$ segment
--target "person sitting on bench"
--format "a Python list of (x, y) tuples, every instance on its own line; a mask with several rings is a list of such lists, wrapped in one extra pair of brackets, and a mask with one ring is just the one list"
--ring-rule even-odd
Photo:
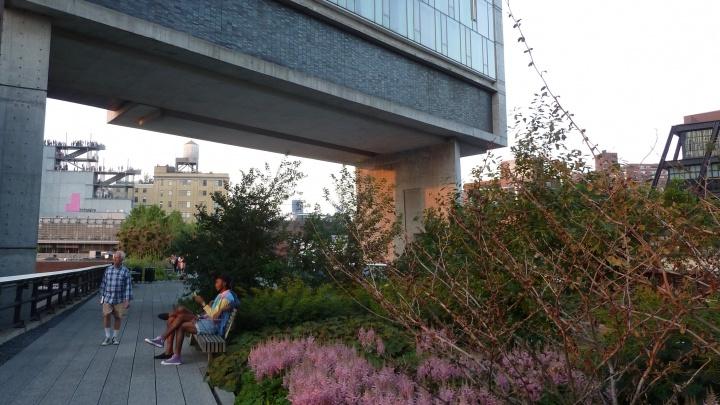
[(215, 277), (215, 288), (219, 293), (209, 306), (200, 295), (196, 295), (192, 298), (203, 307), (204, 314), (199, 317), (186, 308), (179, 306), (168, 314), (167, 327), (163, 334), (153, 339), (145, 338), (146, 342), (154, 346), (161, 348), (165, 347), (165, 353), (154, 357), (162, 360), (162, 365), (182, 365), (181, 354), (185, 333), (200, 334), (224, 334), (232, 310), (236, 308), (238, 301), (230, 287), (230, 278), (224, 275)]

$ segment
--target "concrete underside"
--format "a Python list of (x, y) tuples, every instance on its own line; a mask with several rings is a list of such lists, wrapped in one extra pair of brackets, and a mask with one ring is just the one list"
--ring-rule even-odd
[[(0, 146), (3, 157), (0, 188), (0, 275), (32, 272), (36, 237), (45, 96), (109, 109), (108, 121), (113, 124), (310, 158), (355, 165), (376, 174), (394, 171), (398, 213), (417, 213), (430, 205), (430, 191), (458, 183), (459, 158), (505, 145), (504, 92), (500, 56), (497, 83), (478, 77), (468, 78), (417, 57), (421, 49), (414, 47), (412, 53), (387, 46), (297, 9), (286, 1), (262, 0), (224, 1), (210, 11), (202, 8), (216, 4), (205, 0), (128, 1), (90, 0), (4, 0), (4, 15), (23, 14), (36, 24), (4, 27), (0, 43), (6, 51), (0, 58), (23, 72), (20, 83), (0, 76), (0, 112), (6, 117), (19, 115), (29, 123), (14, 123), (5, 118)], [(417, 231), (417, 223), (406, 223), (408, 234)]]
[(475, 154), (503, 144), (505, 135), (496, 135), (460, 122), (455, 122), (376, 97), (254, 57), (236, 52), (173, 30), (92, 4), (80, 1), (65, 4), (61, 1), (11, 1), (10, 4), (49, 14), (53, 24), (48, 97), (97, 106), (110, 110), (109, 123), (305, 157), (351, 164), (355, 164), (379, 155), (396, 153), (441, 144), (450, 139), (458, 139), (462, 156)]

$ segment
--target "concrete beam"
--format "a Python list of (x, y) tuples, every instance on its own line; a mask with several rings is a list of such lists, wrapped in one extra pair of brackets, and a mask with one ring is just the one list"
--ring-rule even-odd
[(50, 51), (51, 25), (47, 18), (11, 9), (0, 9), (3, 14), (0, 35), (0, 276), (33, 273), (35, 269), (42, 161), (42, 149)]
[[(451, 138), (459, 139), (463, 157), (505, 145), (496, 141), (505, 137), (504, 132), (494, 133), (493, 127), (503, 129), (504, 125), (473, 126), (456, 119), (449, 119), (388, 98), (370, 94), (326, 78), (201, 39), (193, 35), (82, 0), (12, 0), (11, 5), (50, 15), (54, 27), (50, 97), (115, 109), (124, 101), (235, 123), (326, 142), (328, 137), (344, 137), (349, 141), (363, 139), (363, 145), (376, 143), (378, 148), (367, 150), (373, 153), (386, 153), (382, 148), (394, 147), (388, 153), (419, 148)], [(492, 82), (476, 83), (444, 69), (438, 78), (450, 77), (461, 86), (453, 90), (481, 89), (489, 95)], [(191, 83), (198, 101), (205, 93), (224, 100), (219, 106), (205, 99), (188, 106), (181, 103), (189, 98), (176, 83)], [(429, 102), (439, 97), (456, 100), (459, 94), (439, 86), (433, 94), (431, 84), (429, 93), (418, 98)], [(478, 106), (476, 115), (487, 113), (491, 106)], [(452, 103), (443, 103), (443, 109), (454, 110)], [(157, 127), (158, 131), (171, 133), (172, 128)], [(235, 110), (228, 114), (218, 114), (231, 107)], [(358, 128), (371, 135), (359, 136)], [(292, 118), (300, 116), (304, 118), (300, 124)], [(503, 104), (496, 103), (493, 109), (499, 111)], [(255, 110), (263, 106), (261, 114)], [(397, 145), (386, 145), (393, 140)]]

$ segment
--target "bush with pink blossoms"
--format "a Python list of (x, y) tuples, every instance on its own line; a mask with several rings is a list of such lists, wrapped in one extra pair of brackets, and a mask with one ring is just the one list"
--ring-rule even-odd
[(376, 333), (374, 329), (370, 328), (366, 330), (365, 328), (360, 328), (358, 332), (358, 340), (360, 345), (363, 349), (371, 352), (373, 351), (382, 357), (385, 351), (385, 346), (383, 341), (381, 337)]
[(417, 368), (417, 374), (418, 380), (427, 380), (443, 384), (449, 382), (450, 380), (462, 378), (466, 375), (460, 368), (449, 361), (449, 360), (433, 356), (431, 356), (424, 360)]
[(503, 394), (527, 399), (531, 401), (538, 401), (546, 390), (557, 390), (558, 387), (572, 385), (577, 388), (584, 389), (589, 382), (582, 373), (571, 368), (563, 355), (557, 352), (547, 349), (538, 353), (521, 350), (514, 350), (503, 355), (495, 365), (494, 379), (497, 386)]
[(307, 349), (315, 346), (314, 340), (311, 338), (300, 340), (294, 340), (284, 339), (280, 340), (272, 339), (263, 344), (256, 347), (248, 354), (248, 364), (255, 373), (256, 378), (259, 380), (267, 376), (274, 376), (291, 367), (301, 361)]
[[(288, 400), (297, 405), (325, 405), (346, 404), (369, 405), (400, 404), (415, 405), (437, 405), (449, 403), (470, 404), (487, 404), (492, 405), (498, 403), (497, 399), (488, 393), (463, 386), (458, 388), (444, 387), (440, 394), (434, 396), (409, 376), (390, 367), (384, 367), (378, 370), (352, 348), (341, 344), (327, 345), (318, 345), (313, 340), (290, 341), (271, 340), (254, 348), (250, 355), (249, 364), (258, 379), (285, 372), (284, 385), (288, 390)], [(293, 354), (283, 355), (281, 351), (287, 351)], [(428, 369), (431, 375), (438, 372)], [(456, 375), (454, 370), (450, 375)]]

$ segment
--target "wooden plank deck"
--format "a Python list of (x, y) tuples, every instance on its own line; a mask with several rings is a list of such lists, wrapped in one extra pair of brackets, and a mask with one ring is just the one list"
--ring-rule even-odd
[(135, 299), (123, 324), (120, 345), (99, 346), (104, 337), (101, 320), (101, 308), (96, 297), (89, 299), (55, 327), (49, 330), (0, 367), (0, 404), (71, 404), (75, 405), (96, 404), (172, 404), (215, 405), (216, 401), (208, 385), (203, 379), (203, 371), (206, 366), (206, 356), (188, 345), (187, 339), (183, 352), (183, 366), (163, 366), (152, 357), (162, 351), (144, 343), (143, 338), (156, 336), (164, 330), (165, 324), (155, 314), (167, 311), (183, 291), (183, 285), (178, 282), (156, 282), (149, 284), (135, 284), (134, 289)]

